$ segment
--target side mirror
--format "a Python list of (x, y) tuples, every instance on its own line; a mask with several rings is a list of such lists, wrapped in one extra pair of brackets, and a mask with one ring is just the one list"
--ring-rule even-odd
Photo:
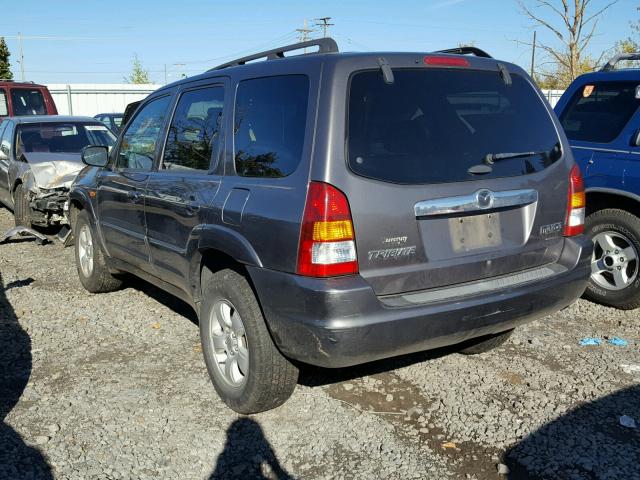
[(81, 156), (83, 163), (90, 166), (99, 167), (104, 167), (108, 164), (109, 160), (109, 151), (108, 147), (104, 146), (86, 146), (82, 151)]
[(636, 130), (632, 135), (631, 139), (630, 144), (632, 147), (640, 147), (640, 130)]

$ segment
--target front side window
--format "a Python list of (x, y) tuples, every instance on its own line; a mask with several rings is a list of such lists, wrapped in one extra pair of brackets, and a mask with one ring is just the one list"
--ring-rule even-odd
[(267, 177), (284, 177), (295, 171), (300, 162), (305, 138), (308, 96), (309, 92), (309, 81), (307, 75), (289, 75), (253, 79), (240, 82), (237, 90), (234, 121), (235, 163), (237, 174), (244, 176)]
[(8, 108), (6, 92), (4, 89), (0, 89), (0, 116), (7, 116), (8, 114)]
[(36, 115), (43, 115), (47, 114), (45, 102), (42, 92), (37, 89), (12, 88), (11, 91), (11, 96), (13, 111), (14, 116)]
[(640, 100), (637, 95), (640, 83), (636, 82), (596, 82), (582, 86), (576, 91), (562, 114), (560, 119), (569, 139), (574, 140), (598, 143), (610, 143), (618, 137), (640, 105)]
[[(388, 182), (407, 184), (442, 183), (524, 175), (542, 170), (560, 158), (559, 138), (550, 114), (532, 86), (520, 75), (512, 74), (512, 85), (507, 85), (497, 72), (462, 69), (430, 69), (394, 69), (394, 84), (386, 84), (379, 70), (358, 72), (352, 76), (349, 94), (347, 145), (349, 166), (356, 174)], [(483, 163), (489, 154), (521, 153), (537, 152), (529, 156), (523, 155), (497, 162), (492, 167), (492, 171), (479, 177), (470, 173), (470, 168)]]
[(84, 148), (91, 145), (112, 147), (115, 143), (116, 139), (106, 126), (97, 123), (42, 122), (44, 123), (37, 123), (22, 124), (18, 126), (16, 138), (16, 159), (23, 153), (39, 152), (58, 153), (80, 153)]
[(224, 100), (224, 91), (222, 87), (210, 87), (186, 92), (181, 96), (169, 129), (163, 160), (163, 169), (180, 169), (205, 171), (209, 170), (212, 155), (216, 150), (222, 119)]
[(142, 107), (130, 124), (123, 136), (116, 162), (118, 168), (149, 171), (153, 168), (155, 153), (167, 113), (171, 97), (166, 96), (150, 102)]

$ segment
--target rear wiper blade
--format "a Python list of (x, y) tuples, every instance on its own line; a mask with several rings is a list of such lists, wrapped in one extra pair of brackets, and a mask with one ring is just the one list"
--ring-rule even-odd
[(527, 152), (507, 153), (490, 153), (485, 156), (483, 160), (485, 164), (490, 166), (499, 161), (518, 158), (523, 158), (540, 155), (547, 155), (550, 153), (546, 151), (531, 151)]

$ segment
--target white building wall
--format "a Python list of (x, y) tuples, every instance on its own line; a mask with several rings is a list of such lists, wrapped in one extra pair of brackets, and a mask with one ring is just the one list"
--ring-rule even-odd
[(127, 104), (144, 98), (152, 92), (161, 87), (161, 85), (147, 84), (143, 85), (127, 84), (47, 84), (57, 107), (59, 114), (66, 115), (71, 115), (93, 116), (99, 113), (123, 113)]
[[(153, 84), (138, 85), (132, 84), (47, 84), (60, 114), (67, 114), (93, 116), (99, 113), (123, 113), (126, 105), (134, 101), (140, 100), (162, 86)], [(555, 106), (564, 91), (560, 90), (544, 90), (543, 92), (551, 105)]]

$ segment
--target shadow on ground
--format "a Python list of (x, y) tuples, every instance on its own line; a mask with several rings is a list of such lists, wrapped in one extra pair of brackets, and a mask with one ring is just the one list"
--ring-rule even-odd
[(227, 430), (227, 437), (223, 452), (219, 456), (214, 470), (208, 480), (244, 479), (248, 480), (261, 479), (294, 480), (292, 476), (285, 471), (278, 460), (269, 442), (265, 437), (261, 427), (257, 422), (249, 418), (244, 417), (234, 421)]
[(511, 472), (508, 478), (512, 480), (545, 479), (555, 480), (640, 479), (640, 423), (634, 428), (623, 427), (620, 423), (620, 417), (624, 415), (640, 420), (640, 386), (634, 386), (594, 401), (583, 404), (524, 438), (507, 452), (505, 458)]
[(300, 369), (299, 384), (310, 387), (329, 385), (341, 382), (353, 380), (359, 378), (388, 372), (415, 364), (432, 360), (448, 355), (455, 354), (459, 350), (459, 346), (453, 346), (419, 352), (344, 368), (334, 369), (330, 369), (306, 365), (299, 365)]
[(32, 279), (13, 282), (5, 286), (0, 272), (0, 478), (20, 479), (31, 478), (40, 480), (53, 478), (50, 467), (40, 451), (25, 444), (20, 435), (4, 422), (6, 417), (18, 402), (26, 386), (31, 373), (32, 363), (30, 338), (17, 321), (17, 317), (11, 305), (6, 298), (5, 291), (11, 288), (19, 288), (30, 283)]
[(126, 275), (123, 277), (124, 283), (123, 288), (133, 288), (145, 294), (156, 301), (162, 304), (177, 314), (186, 318), (197, 326), (198, 322), (197, 314), (189, 304), (172, 295), (141, 279), (132, 275)]

